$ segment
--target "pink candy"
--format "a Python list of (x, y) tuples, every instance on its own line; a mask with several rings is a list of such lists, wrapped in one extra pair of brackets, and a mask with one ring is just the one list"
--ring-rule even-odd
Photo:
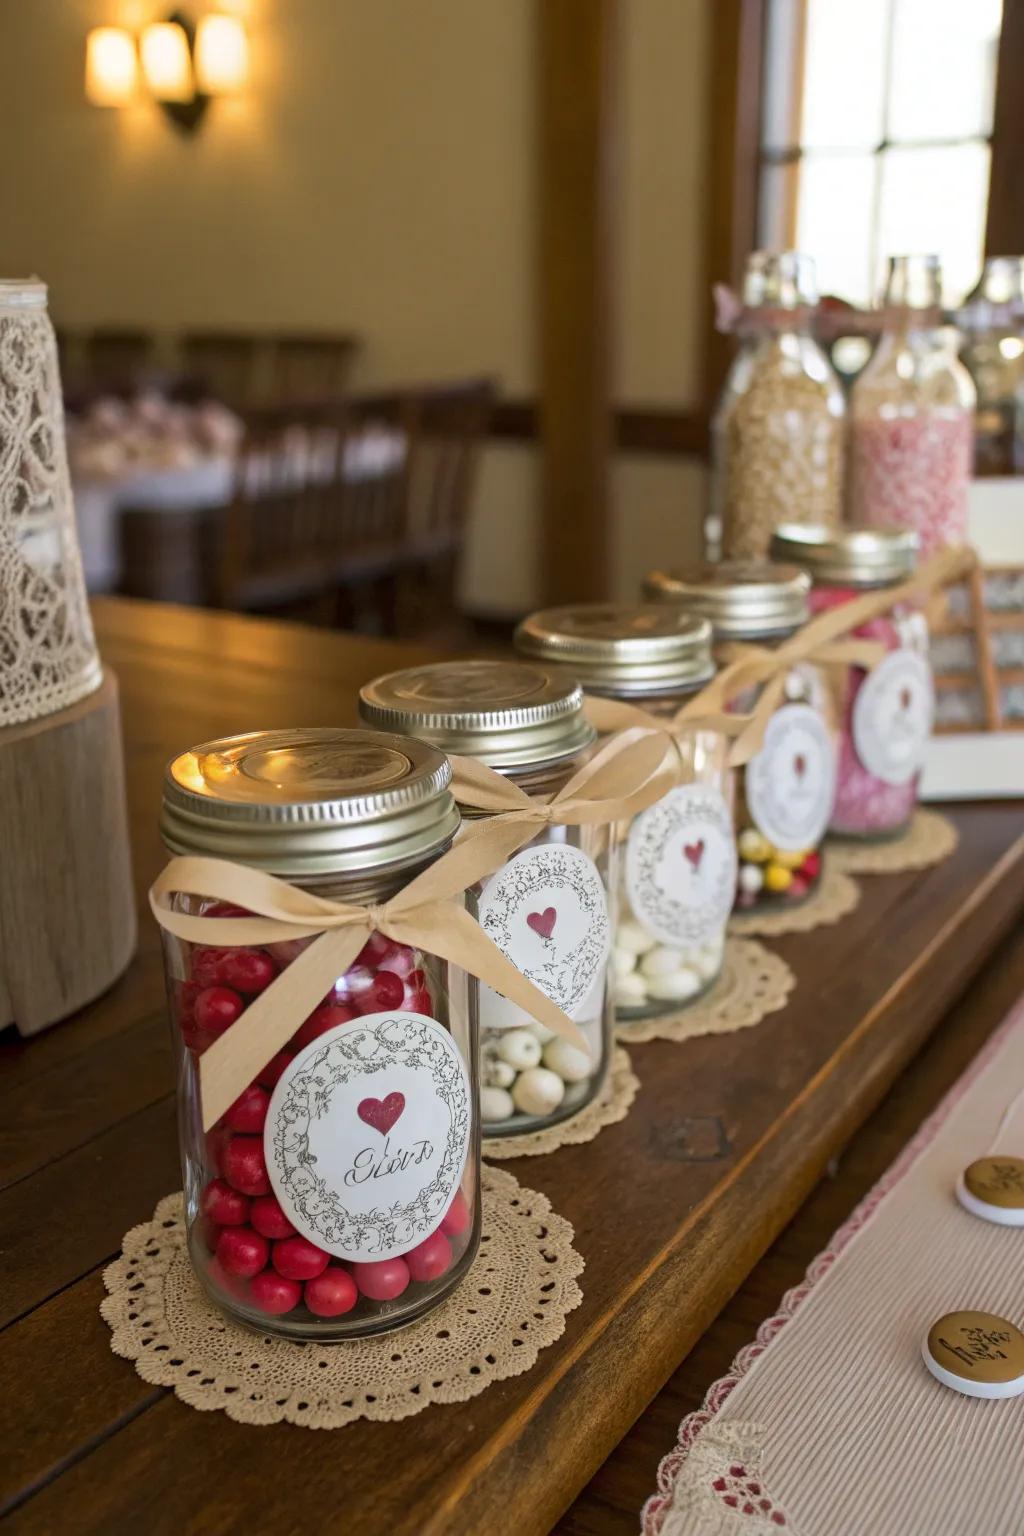
[(850, 432), (851, 523), (909, 529), (918, 533), (922, 558), (948, 546), (967, 543), (967, 493), (973, 454), (973, 413), (958, 408), (953, 415), (924, 412), (916, 416), (852, 418)]

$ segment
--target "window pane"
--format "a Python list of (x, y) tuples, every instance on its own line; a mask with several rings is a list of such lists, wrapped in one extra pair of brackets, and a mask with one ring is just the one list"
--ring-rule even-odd
[(804, 46), (804, 90), (801, 143), (816, 148), (832, 147), (867, 148), (879, 143), (884, 133), (884, 80), (889, 0), (807, 0), (806, 36)]
[(857, 303), (867, 302), (871, 294), (871, 236), (877, 160), (868, 155), (809, 155), (804, 157), (799, 166), (798, 214), (796, 224), (796, 247), (815, 258), (819, 289)]
[[(969, 143), (946, 147), (920, 148), (896, 148), (883, 152), (878, 255), (882, 265), (889, 254), (935, 252), (941, 257), (943, 270), (943, 298), (948, 303), (958, 302), (976, 281), (982, 258), (989, 171), (989, 145)], [(881, 281), (881, 266), (874, 276)]]
[(943, 140), (986, 135), (991, 131), (996, 59), (1003, 0), (895, 0), (888, 131), (890, 140)]

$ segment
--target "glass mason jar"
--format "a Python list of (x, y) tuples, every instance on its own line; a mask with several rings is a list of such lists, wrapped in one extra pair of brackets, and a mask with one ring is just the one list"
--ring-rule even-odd
[[(509, 960), (577, 1023), (588, 1043), (589, 1057), (485, 984), (479, 988), (481, 1041), (481, 1119), (484, 1138), (523, 1134), (571, 1118), (597, 1095), (609, 1068), (613, 1017), (607, 970), (614, 924), (613, 888), (615, 852), (609, 828), (602, 825), (546, 826), (476, 890), (480, 924)], [(360, 690), (360, 713), (366, 722), (384, 729), (402, 729), (446, 752), (475, 759), (508, 778), (532, 798), (547, 799), (560, 790), (585, 762), (596, 737), (584, 714), (580, 686), (540, 668), (513, 662), (470, 660), (431, 664), (381, 676)], [(486, 814), (467, 806), (465, 816), (474, 819)]]
[(818, 297), (812, 260), (795, 252), (769, 253), (761, 251), (749, 257), (743, 292), (745, 310), (739, 350), (728, 374), (712, 425), (712, 508), (706, 532), (707, 558), (765, 559), (773, 528), (784, 520), (836, 524), (841, 520), (843, 483), (844, 396), (834, 369), (809, 329)]
[[(198, 1069), (203, 1050), (228, 1030), (245, 1028), (246, 1009), (314, 940), (300, 937), (256, 947), (186, 943), (164, 932), (166, 971), (177, 1068), (179, 1128), (190, 1253), (203, 1288), (220, 1307), (244, 1324), (296, 1339), (331, 1340), (393, 1329), (430, 1310), (461, 1280), (477, 1252), (480, 1226), (476, 982), (454, 966), (373, 933), (352, 964), (208, 1132), (203, 1133)], [(205, 743), (173, 759), (165, 776), (161, 831), (170, 853), (212, 855), (274, 874), (323, 897), (360, 903), (386, 901), (450, 845), (461, 820), (448, 787), (451, 769), (442, 754), (421, 742), (357, 730), (298, 729), (257, 732)], [(229, 904), (178, 895), (177, 911), (216, 918), (247, 915)]]
[[(856, 666), (831, 670), (841, 720), (838, 776), (830, 832), (847, 837), (880, 840), (899, 836), (908, 826), (916, 807), (919, 778), (934, 716), (934, 692), (928, 652), (928, 626), (923, 612), (906, 604), (851, 631), (852, 636), (881, 642), (890, 653), (869, 673)], [(917, 543), (914, 533), (896, 529), (819, 529), (783, 526), (774, 536), (773, 551), (779, 558), (799, 563), (812, 577), (811, 608), (816, 613), (836, 607), (871, 589), (897, 585), (914, 573)]]
[[(941, 328), (939, 261), (933, 256), (891, 257), (884, 300), (885, 329), (871, 358), (855, 382), (850, 397), (849, 524), (916, 532), (922, 555), (967, 542), (968, 489), (973, 459), (974, 385)], [(783, 513), (779, 522), (793, 522)]]
[(1019, 464), (1017, 400), (1024, 378), (1024, 258), (1017, 256), (994, 256), (986, 259), (978, 282), (954, 317), (961, 335), (960, 358), (971, 376), (977, 396), (974, 435), (974, 473), (981, 475), (1012, 475)]
[[(740, 909), (772, 909), (804, 900), (816, 890), (822, 875), (822, 849), (832, 810), (836, 781), (838, 745), (835, 713), (821, 669), (804, 662), (786, 672), (785, 698), (769, 720), (759, 752), (735, 772), (734, 808), (739, 859), (736, 904)], [(728, 659), (728, 647), (734, 643), (771, 649), (792, 637), (809, 618), (810, 578), (793, 566), (756, 562), (722, 562), (681, 573), (652, 572), (645, 580), (645, 594), (653, 600), (681, 605), (711, 621), (720, 666)], [(730, 708), (746, 714), (754, 710), (759, 690), (753, 687), (730, 701)]]
[[(678, 783), (655, 803), (615, 829), (620, 849), (618, 876), (618, 920), (613, 958), (617, 1016), (626, 1019), (673, 1013), (703, 994), (716, 980), (722, 965), (726, 927), (735, 888), (736, 857), (729, 797), (728, 742), (719, 731), (692, 728), (678, 732)], [(710, 626), (700, 618), (665, 607), (588, 603), (541, 611), (527, 618), (517, 629), (516, 644), (523, 653), (555, 663), (582, 682), (588, 693), (637, 705), (659, 720), (671, 721), (690, 696), (714, 676)]]

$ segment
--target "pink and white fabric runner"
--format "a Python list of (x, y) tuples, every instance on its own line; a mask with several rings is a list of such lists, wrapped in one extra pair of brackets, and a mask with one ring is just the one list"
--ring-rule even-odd
[(644, 1536), (761, 1536), (782, 1531), (799, 1536), (1017, 1536), (1024, 1532), (1024, 1396), (1000, 1401), (967, 1398), (936, 1382), (921, 1362), (920, 1341), (936, 1318), (953, 1310), (978, 1308), (1024, 1323), (1024, 1228), (1001, 1227), (967, 1214), (954, 1197), (956, 1178), (968, 1163), (996, 1148), (1024, 1155), (1024, 1110), (1000, 1132), (1002, 1116), (1024, 1083), (1024, 1005), (1022, 1000), (937, 1110), (771, 1318), (706, 1397), (703, 1409), (683, 1420), (677, 1446), (660, 1464), (659, 1491), (643, 1509)]

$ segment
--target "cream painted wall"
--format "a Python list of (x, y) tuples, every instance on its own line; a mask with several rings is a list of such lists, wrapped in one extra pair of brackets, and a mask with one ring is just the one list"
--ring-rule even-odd
[[(166, 11), (156, 0), (4, 0), (0, 7), (0, 199), (0, 272), (37, 271), (50, 282), (54, 314), (71, 326), (113, 321), (177, 327), (187, 324), (348, 328), (365, 338), (357, 380), (364, 385), (492, 370), (513, 395), (535, 388), (533, 313), (535, 229), (534, 0), (233, 0), (250, 28), (254, 76), (244, 99), (215, 103), (197, 138), (182, 138), (151, 105), (110, 112), (89, 107), (81, 94), (84, 36), (102, 22), (140, 23)], [(698, 216), (704, 106), (704, 34), (710, 0), (625, 0), (620, 187), (618, 390), (620, 399), (685, 405), (696, 388)], [(466, 597), (475, 607), (510, 612), (529, 606), (536, 596), (536, 461), (530, 450), (495, 446), (485, 456), (466, 569)], [(616, 581), (623, 594), (638, 567), (659, 558), (666, 527), (685, 529), (699, 476), (687, 463), (624, 461), (615, 472), (616, 540), (624, 555)]]

